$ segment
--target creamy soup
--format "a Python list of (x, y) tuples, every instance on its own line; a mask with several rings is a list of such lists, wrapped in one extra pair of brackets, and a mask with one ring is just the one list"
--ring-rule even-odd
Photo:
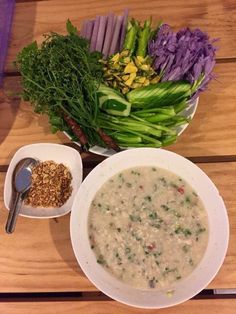
[(167, 288), (175, 282), (182, 279), (190, 274), (200, 261), (205, 251), (208, 240), (208, 222), (206, 210), (197, 194), (188, 183), (176, 175), (164, 169), (153, 167), (138, 167), (128, 169), (110, 178), (100, 189), (91, 203), (88, 226), (91, 247), (97, 257), (97, 262), (113, 275), (124, 282), (138, 288)]

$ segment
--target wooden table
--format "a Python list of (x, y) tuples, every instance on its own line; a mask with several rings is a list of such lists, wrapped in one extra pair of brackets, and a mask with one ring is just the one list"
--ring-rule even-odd
[[(236, 0), (195, 0), (189, 1), (177, 0), (173, 1), (169, 0), (150, 1), (126, 0), (113, 1), (109, 0), (38, 0), (17, 0), (15, 9), (10, 44), (5, 69), (4, 86), (0, 93), (0, 226), (0, 313), (145, 313), (143, 312), (170, 314), (222, 313), (227, 314), (236, 313), (236, 294), (213, 295), (213, 289), (236, 289), (236, 195), (235, 191), (236, 181), (236, 87)], [(83, 19), (93, 17), (97, 14), (105, 14), (109, 11), (120, 14), (125, 6), (131, 9), (131, 15), (142, 20), (152, 14), (154, 19), (160, 19), (178, 28), (186, 26), (201, 28), (214, 38), (220, 38), (215, 71), (217, 79), (210, 84), (209, 90), (202, 94), (196, 115), (188, 128), (175, 144), (167, 148), (187, 157), (198, 165), (214, 181), (225, 201), (230, 221), (230, 239), (228, 251), (223, 265), (216, 277), (205, 290), (193, 299), (181, 305), (168, 309), (146, 311), (129, 307), (111, 300), (96, 289), (79, 268), (72, 251), (69, 232), (69, 215), (56, 219), (35, 220), (19, 217), (15, 234), (7, 235), (4, 230), (7, 214), (3, 204), (3, 188), (5, 175), (9, 162), (18, 148), (26, 144), (41, 142), (49, 142), (67, 144), (68, 140), (62, 133), (51, 134), (46, 116), (37, 116), (28, 103), (22, 101), (11, 93), (20, 90), (19, 76), (12, 63), (20, 49), (33, 40), (42, 40), (42, 34), (49, 31), (65, 32), (65, 21), (69, 18), (79, 27)], [(86, 174), (103, 158), (98, 156), (82, 153)]]

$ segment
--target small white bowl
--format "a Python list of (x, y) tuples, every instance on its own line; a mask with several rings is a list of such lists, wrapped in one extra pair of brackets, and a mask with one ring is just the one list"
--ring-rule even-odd
[(44, 161), (51, 160), (57, 163), (62, 163), (67, 166), (70, 171), (72, 175), (72, 194), (65, 204), (61, 207), (49, 208), (33, 207), (27, 206), (23, 204), (20, 211), (19, 215), (32, 218), (52, 218), (61, 216), (67, 214), (71, 210), (74, 198), (81, 184), (82, 180), (82, 162), (80, 154), (74, 149), (70, 147), (64, 145), (47, 143), (40, 143), (36, 144), (27, 145), (22, 147), (16, 152), (11, 161), (6, 175), (4, 189), (4, 202), (5, 206), (9, 211), (9, 206), (11, 197), (12, 189), (12, 183), (11, 183), (13, 171), (17, 163), (22, 159), (26, 157), (31, 157), (43, 162)]
[[(105, 160), (96, 167), (86, 178), (83, 182), (75, 198), (71, 213), (70, 228), (71, 239), (74, 252), (78, 262), (83, 271), (95, 286), (113, 299), (132, 306), (143, 308), (163, 308), (175, 305), (185, 301), (189, 299), (206, 287), (215, 276), (222, 264), (228, 247), (229, 231), (229, 226), (227, 212), (223, 200), (214, 184), (204, 172), (194, 164), (185, 158), (172, 152), (167, 151), (163, 149), (141, 148), (137, 149), (127, 150), (116, 154)], [(125, 169), (138, 166), (154, 166), (169, 170), (181, 177), (191, 185), (198, 194), (204, 205), (208, 214), (209, 230), (209, 238), (207, 248), (203, 257), (198, 265), (190, 275), (182, 280), (175, 283), (173, 295), (170, 297), (166, 291), (158, 290), (148, 290), (138, 289), (128, 285), (118, 280), (105, 270), (101, 265), (97, 263), (95, 255), (93, 251), (90, 247), (88, 232), (88, 216), (91, 203), (96, 193), (105, 182), (111, 177), (117, 173)]]

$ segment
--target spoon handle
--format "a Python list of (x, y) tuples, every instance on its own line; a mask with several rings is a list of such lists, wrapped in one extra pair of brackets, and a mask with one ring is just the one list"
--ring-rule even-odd
[(7, 222), (5, 228), (6, 232), (10, 234), (11, 232), (12, 234), (15, 228), (17, 217), (19, 213), (21, 207), (22, 201), (22, 193), (19, 193), (17, 192), (12, 206), (9, 211)]

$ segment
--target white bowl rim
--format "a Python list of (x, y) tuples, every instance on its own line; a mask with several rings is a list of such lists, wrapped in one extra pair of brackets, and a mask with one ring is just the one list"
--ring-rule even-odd
[[(187, 159), (175, 153), (163, 149), (143, 148), (139, 148), (131, 150), (127, 150), (114, 155), (105, 160), (92, 170), (83, 182), (78, 191), (74, 201), (71, 213), (70, 226), (70, 231), (72, 246), (77, 260), (81, 268), (92, 283), (100, 290), (115, 300), (128, 305), (140, 308), (155, 309), (173, 306), (188, 300), (207, 286), (215, 276), (219, 270), (224, 260), (227, 251), (229, 238), (229, 223), (226, 209), (223, 200), (214, 184), (208, 176), (197, 166)], [(79, 210), (79, 205), (84, 193), (89, 189), (93, 189), (93, 185), (90, 184), (101, 174), (101, 171), (107, 170), (114, 160), (118, 160), (121, 155), (126, 157), (130, 155), (134, 157), (140, 156), (141, 150), (147, 156), (153, 153), (162, 157), (174, 159), (184, 163), (184, 166), (192, 169), (202, 177), (207, 185), (206, 190), (213, 195), (216, 201), (216, 204), (219, 208), (217, 215), (222, 228), (222, 233), (217, 239), (221, 245), (221, 249), (216, 251), (213, 262), (206, 277), (198, 279), (200, 284), (191, 293), (186, 295), (180, 299), (174, 300), (169, 298), (167, 304), (153, 305), (143, 304), (139, 302), (130, 301), (121, 297), (120, 294), (114, 293), (114, 288), (112, 292), (107, 287), (107, 282), (105, 290), (103, 283), (97, 281), (96, 277), (96, 273), (104, 271), (102, 266), (93, 264), (92, 262), (89, 270), (89, 262), (84, 255), (91, 247), (81, 250), (81, 243), (84, 239), (79, 240), (80, 233), (80, 229), (84, 221), (78, 221), (77, 226), (75, 226), (76, 219), (81, 218), (81, 212), (86, 212), (85, 216), (88, 214), (89, 208), (83, 208), (83, 211)], [(193, 274), (202, 267), (202, 260), (193, 273)], [(203, 258), (206, 267), (205, 255), (206, 256), (209, 249), (209, 244), (207, 250)], [(114, 174), (110, 174), (105, 176), (108, 178)], [(122, 169), (131, 168), (127, 166)], [(133, 167), (137, 166), (137, 163), (133, 165)], [(90, 268), (94, 266), (94, 271)], [(128, 288), (132, 291), (132, 286)], [(86, 198), (90, 198), (87, 194)], [(113, 281), (116, 281), (113, 277)], [(100, 267), (98, 270), (97, 266)]]

